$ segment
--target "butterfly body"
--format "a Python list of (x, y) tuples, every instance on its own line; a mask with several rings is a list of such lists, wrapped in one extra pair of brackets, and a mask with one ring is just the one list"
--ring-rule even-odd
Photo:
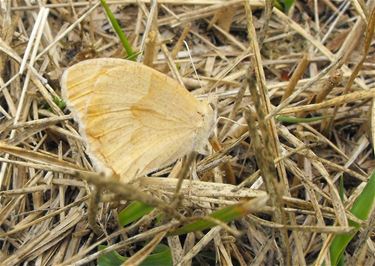
[(67, 69), (64, 74), (61, 81), (63, 97), (80, 126), (80, 133), (85, 137), (87, 151), (97, 170), (111, 173), (119, 177), (122, 182), (127, 183), (133, 181), (136, 177), (144, 175), (170, 164), (188, 153), (192, 151), (201, 151), (206, 144), (214, 123), (213, 111), (207, 101), (199, 101), (184, 88), (174, 80), (159, 72), (141, 64), (121, 59), (102, 58), (83, 61)]

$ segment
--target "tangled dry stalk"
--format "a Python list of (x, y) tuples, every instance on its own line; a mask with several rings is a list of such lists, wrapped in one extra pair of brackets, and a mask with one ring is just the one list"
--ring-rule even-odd
[[(153, 174), (154, 178), (143, 178), (132, 187), (120, 185), (114, 180), (106, 181), (93, 171), (76, 124), (60, 99), (59, 79), (65, 67), (88, 58), (99, 57), (125, 57), (124, 52), (98, 1), (0, 1), (0, 144), (1, 156), (0, 187), (0, 236), (2, 265), (14, 265), (29, 262), (41, 265), (80, 265), (92, 263), (105, 252), (116, 250), (130, 256), (142, 248), (145, 240), (168, 243), (175, 264), (186, 265), (193, 263), (210, 264), (216, 259), (222, 265), (256, 265), (271, 264), (294, 265), (319, 264), (329, 261), (329, 246), (334, 233), (352, 232), (347, 219), (360, 222), (348, 210), (360, 193), (374, 166), (374, 133), (375, 61), (372, 39), (374, 28), (374, 1), (297, 1), (292, 9), (285, 13), (272, 7), (272, 1), (244, 0), (173, 0), (145, 1), (127, 0), (107, 1), (135, 50), (139, 53), (138, 60), (172, 76), (199, 98), (214, 96), (219, 118), (211, 142), (211, 154), (206, 157), (199, 156), (192, 164), (190, 178), (181, 184), (182, 200), (178, 209), (161, 226), (151, 222), (157, 215), (156, 210), (129, 227), (119, 228), (117, 222), (118, 212), (132, 200), (142, 200), (168, 213), (168, 202), (174, 197), (178, 173), (183, 164), (182, 160)], [(203, 232), (189, 233), (183, 237), (164, 235), (182, 219), (207, 214), (218, 209), (251, 199), (264, 198), (267, 194), (269, 198), (240, 219)], [(350, 248), (347, 255), (351, 260), (366, 265), (375, 265), (375, 246), (370, 223), (362, 226), (364, 232)], [(103, 187), (97, 218), (103, 235), (95, 235), (88, 225), (88, 201), (93, 185)], [(97, 251), (100, 243), (108, 245), (107, 251)], [(131, 263), (137, 264), (141, 259), (138, 252)], [(341, 201), (340, 179), (345, 190)]]

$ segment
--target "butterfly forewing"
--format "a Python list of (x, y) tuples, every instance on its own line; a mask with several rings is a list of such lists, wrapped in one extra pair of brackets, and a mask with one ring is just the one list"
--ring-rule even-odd
[(201, 102), (196, 99), (175, 81), (167, 76), (141, 64), (119, 59), (112, 59), (105, 58), (84, 61), (67, 69), (62, 78), (62, 84), (63, 96), (79, 124), (81, 134), (85, 137), (88, 154), (92, 158), (97, 170), (109, 170), (114, 172), (124, 183), (132, 181), (135, 177), (144, 175), (161, 167), (165, 166), (202, 145), (202, 139), (207, 139), (213, 123), (213, 112), (206, 102)]

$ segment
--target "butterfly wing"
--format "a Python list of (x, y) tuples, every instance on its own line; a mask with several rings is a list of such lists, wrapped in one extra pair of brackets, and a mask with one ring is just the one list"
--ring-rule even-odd
[(132, 181), (135, 177), (143, 175), (169, 164), (191, 151), (200, 149), (209, 136), (213, 123), (213, 112), (206, 102), (199, 101), (175, 81), (167, 76), (141, 64), (125, 60), (104, 58), (84, 61), (69, 68), (62, 77), (62, 86), (63, 96), (76, 119), (80, 125), (80, 132), (86, 138), (88, 152), (97, 170), (112, 171), (125, 183)]

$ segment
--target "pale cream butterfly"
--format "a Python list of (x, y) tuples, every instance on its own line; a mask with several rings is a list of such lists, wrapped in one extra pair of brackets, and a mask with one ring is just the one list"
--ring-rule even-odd
[(110, 175), (118, 176), (121, 182), (126, 183), (133, 181), (136, 177), (145, 175), (170, 164), (192, 151), (202, 152), (208, 141), (209, 136), (214, 124), (214, 113), (207, 100), (199, 101), (176, 81), (164, 74), (142, 64), (122, 59), (101, 58), (86, 60), (74, 65), (66, 70), (61, 78), (62, 95), (80, 128), (80, 133), (85, 139), (87, 152), (97, 171), (102, 171)]

